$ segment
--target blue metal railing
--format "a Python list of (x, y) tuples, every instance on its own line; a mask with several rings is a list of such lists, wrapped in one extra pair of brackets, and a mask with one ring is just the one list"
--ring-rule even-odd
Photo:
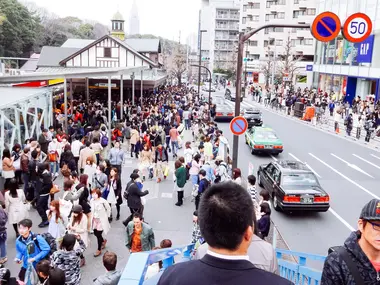
[[(118, 285), (156, 285), (164, 269), (174, 264), (174, 257), (182, 254), (181, 260), (176, 262), (182, 262), (189, 261), (194, 247), (194, 244), (183, 246), (163, 249), (147, 252), (135, 253), (131, 255), (119, 281)], [(307, 260), (317, 261), (323, 263), (326, 257), (324, 256), (298, 252), (280, 249), (276, 249), (276, 254), (278, 262), (279, 271), (279, 275), (293, 282), (297, 285), (302, 285), (306, 284), (311, 285), (319, 285), (321, 278), (321, 271), (315, 269), (307, 266)], [(144, 279), (149, 265), (159, 262), (162, 261), (162, 268), (160, 272), (147, 280)], [(296, 259), (294, 262), (284, 259), (284, 255), (290, 256)]]

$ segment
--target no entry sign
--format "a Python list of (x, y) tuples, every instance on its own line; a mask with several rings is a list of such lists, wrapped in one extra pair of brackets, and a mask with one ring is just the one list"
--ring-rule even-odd
[(331, 12), (323, 12), (316, 17), (313, 22), (311, 28), (312, 35), (319, 41), (323, 42), (327, 42), (332, 40), (337, 37), (341, 29), (341, 25), (339, 17), (335, 14)]
[(244, 117), (240, 116), (233, 118), (231, 122), (230, 123), (230, 128), (231, 132), (235, 135), (241, 135), (245, 133), (248, 127), (248, 123), (246, 119)]
[(367, 39), (371, 33), (372, 31), (372, 22), (370, 18), (365, 14), (361, 13), (356, 13), (347, 18), (343, 27), (343, 36), (349, 41), (354, 43), (358, 43), (363, 41)]

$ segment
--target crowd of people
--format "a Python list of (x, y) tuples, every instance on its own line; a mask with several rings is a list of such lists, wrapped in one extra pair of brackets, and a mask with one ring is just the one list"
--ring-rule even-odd
[[(196, 96), (196, 90), (187, 86), (168, 86), (158, 90), (154, 96), (148, 96), (134, 106), (126, 102), (121, 112), (120, 103), (112, 105), (112, 137), (108, 137), (107, 121), (108, 111), (103, 102), (95, 99), (87, 105), (79, 100), (73, 100), (73, 106), (69, 105), (68, 129), (64, 130), (62, 116), (64, 104), (60, 102), (56, 104), (54, 125), (41, 129), (41, 134), (36, 138), (29, 138), (22, 144), (15, 144), (11, 150), (4, 149), (2, 159), (2, 176), (5, 182), (0, 197), (0, 262), (5, 267), (8, 260), (6, 249), (7, 224), (11, 224), (15, 232), (17, 253), (16, 262), (22, 266), (17, 279), (24, 281), (43, 282), (47, 279), (62, 280), (52, 284), (81, 284), (81, 267), (87, 264), (83, 253), (93, 246), (94, 258), (103, 255), (103, 261), (108, 277), (99, 277), (96, 284), (117, 284), (101, 280), (118, 280), (121, 271), (115, 271), (117, 255), (103, 250), (107, 248), (107, 235), (112, 229), (113, 216), (118, 221), (123, 216), (122, 221), (126, 228), (126, 246), (131, 253), (156, 249), (154, 230), (144, 221), (144, 208), (149, 191), (144, 189), (144, 181), (149, 180), (160, 183), (172, 175), (177, 196), (176, 207), (191, 202), (185, 196), (186, 191), (190, 192), (195, 212), (199, 207), (202, 197), (212, 185), (231, 180), (245, 188), (252, 196), (257, 214), (261, 217), (257, 236), (264, 238), (268, 235), (270, 208), (268, 203), (256, 202), (255, 176), (251, 175), (244, 179), (240, 169), (230, 169), (229, 143), (215, 122), (209, 120), (209, 105)], [(128, 174), (123, 166), (125, 159), (130, 156), (136, 162), (137, 168)], [(31, 208), (35, 208), (41, 220), (33, 221), (29, 219)], [(44, 234), (35, 234), (32, 229), (36, 221), (39, 228), (44, 228)], [(121, 203), (126, 203), (131, 213), (121, 213)], [(93, 234), (96, 238), (96, 244), (90, 247), (89, 238)], [(122, 185), (122, 175), (131, 178), (126, 185)], [(202, 240), (201, 236), (193, 234), (188, 240)], [(168, 247), (169, 241), (161, 242), (160, 247)], [(264, 190), (259, 194), (263, 197), (270, 196)], [(175, 168), (170, 171), (172, 162)]]
[(273, 108), (283, 110), (289, 115), (295, 108), (295, 103), (301, 103), (305, 106), (311, 106), (315, 107), (315, 117), (317, 123), (328, 123), (328, 119), (334, 121), (333, 127), (335, 132), (339, 133), (342, 126), (348, 136), (354, 135), (357, 139), (361, 139), (363, 128), (365, 132), (365, 141), (368, 142), (372, 139), (380, 135), (380, 119), (379, 115), (380, 111), (380, 100), (375, 101), (374, 96), (368, 96), (363, 100), (359, 95), (348, 102), (345, 98), (347, 95), (340, 97), (333, 91), (329, 93), (325, 91), (306, 88), (304, 90), (291, 88), (284, 88), (277, 85), (273, 91), (267, 89), (264, 95), (260, 87), (252, 88), (251, 93), (255, 100)]

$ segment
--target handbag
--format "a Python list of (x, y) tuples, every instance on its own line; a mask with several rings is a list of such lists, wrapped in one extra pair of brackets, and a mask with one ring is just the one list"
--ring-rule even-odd
[(59, 190), (58, 185), (54, 184), (50, 191), (50, 195), (53, 195), (59, 192), (60, 192), (60, 188)]
[[(64, 194), (63, 198), (59, 199), (60, 209), (60, 211), (64, 216), (69, 217), (70, 214), (73, 206), (73, 203), (64, 199), (64, 198), (67, 194), (66, 195)], [(67, 193), (66, 191), (65, 193)]]
[(110, 191), (109, 192), (109, 187), (107, 187), (107, 189), (106, 187), (102, 193), (101, 197), (106, 200), (107, 200), (108, 196)]
[(167, 165), (164, 170), (164, 176), (166, 176), (167, 177), (169, 173), (169, 168)]
[(199, 185), (194, 185), (194, 186), (191, 193), (192, 197), (197, 197), (199, 193), (198, 194)]
[(56, 162), (57, 160), (57, 152), (55, 151), (56, 152), (51, 152), (48, 154), (49, 158), (49, 162)]
[(26, 285), (35, 285), (39, 284), (39, 278), (37, 273), (32, 263), (28, 263), (25, 275), (25, 281), (24, 281)]

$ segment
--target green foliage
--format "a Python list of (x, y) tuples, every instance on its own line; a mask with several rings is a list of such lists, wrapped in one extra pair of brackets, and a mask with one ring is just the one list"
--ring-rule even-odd
[(231, 69), (227, 69), (217, 68), (213, 70), (214, 73), (218, 73), (225, 74), (227, 79), (230, 80), (235, 80), (236, 74), (234, 70)]
[(0, 0), (1, 21), (0, 30), (0, 56), (16, 57), (26, 54), (32, 50), (38, 32), (40, 28), (40, 25), (38, 17), (31, 13), (21, 4), (16, 0)]

